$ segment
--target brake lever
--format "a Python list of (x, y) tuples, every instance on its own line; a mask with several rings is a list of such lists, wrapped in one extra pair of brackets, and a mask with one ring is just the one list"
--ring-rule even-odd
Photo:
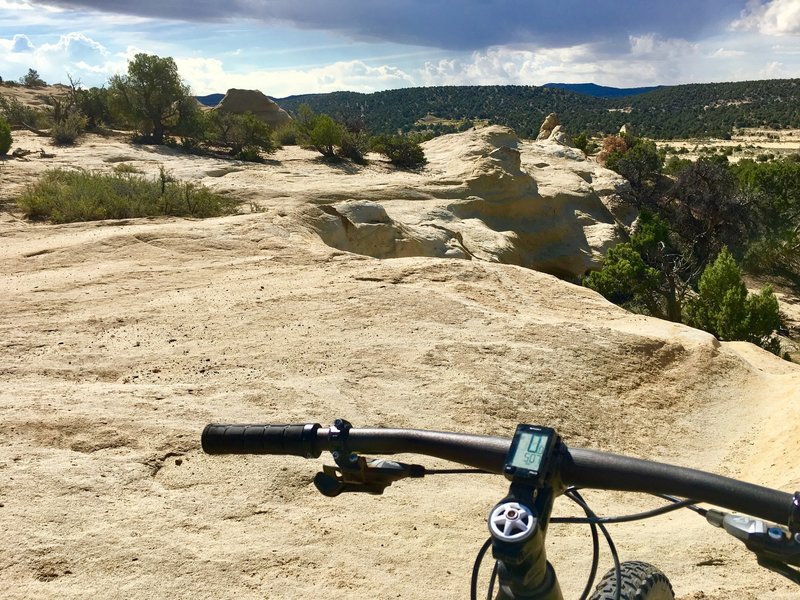
[(346, 492), (357, 492), (381, 495), (386, 488), (396, 481), (409, 477), (420, 478), (425, 475), (425, 468), (421, 465), (403, 463), (377, 458), (367, 458), (356, 454), (352, 454), (343, 460), (337, 457), (337, 466), (329, 465), (324, 465), (322, 472), (317, 473), (314, 479), (314, 485), (324, 496), (333, 497)]
[(746, 548), (755, 554), (759, 565), (778, 573), (800, 585), (800, 571), (793, 569), (789, 565), (800, 566), (800, 533), (793, 533), (786, 528), (778, 525), (743, 515), (736, 515), (715, 510), (709, 510), (706, 515), (707, 521), (713, 525), (723, 528), (726, 532), (740, 540), (745, 544)]

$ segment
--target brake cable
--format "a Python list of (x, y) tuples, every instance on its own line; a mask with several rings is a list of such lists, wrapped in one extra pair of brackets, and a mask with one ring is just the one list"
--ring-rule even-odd
[[(605, 526), (591, 509), (576, 488), (569, 488), (564, 494), (574, 502), (583, 508), (588, 518), (593, 520), (589, 525), (598, 527), (603, 534), (609, 547), (614, 563), (615, 577), (616, 581), (615, 592), (615, 600), (620, 600), (622, 583), (621, 580), (621, 565), (617, 551), (609, 532)], [(597, 565), (594, 559), (590, 575), (590, 579), (585, 588), (580, 600), (585, 600), (590, 590), (596, 575)], [(598, 559), (599, 557), (599, 547), (598, 549)]]

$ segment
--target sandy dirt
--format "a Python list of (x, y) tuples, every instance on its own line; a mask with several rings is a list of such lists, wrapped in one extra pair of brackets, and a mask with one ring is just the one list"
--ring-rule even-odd
[[(0, 223), (0, 517), (0, 583), (5, 598), (380, 598), (466, 598), (473, 558), (487, 534), (485, 517), (507, 488), (497, 475), (443, 476), (396, 483), (382, 496), (321, 497), (310, 482), (324, 460), (274, 457), (209, 457), (200, 451), (199, 434), (207, 422), (321, 422), (344, 416), (358, 426), (410, 427), (510, 435), (518, 421), (558, 427), (568, 443), (702, 468), (790, 491), (799, 488), (800, 369), (748, 344), (721, 344), (703, 331), (626, 313), (592, 292), (530, 269), (488, 262), (418, 257), (381, 260), (337, 250), (323, 244), (299, 216), (309, 200), (346, 177), (354, 189), (412, 189), (419, 174), (393, 172), (383, 163), (348, 173), (292, 149), (265, 166), (251, 166), (92, 138), (74, 149), (55, 149), (56, 158), (0, 162), (0, 201), (7, 202)], [(258, 212), (208, 220), (148, 219), (53, 226), (23, 221), (12, 199), (40, 169), (62, 163), (108, 169), (122, 159), (150, 173), (163, 163), (175, 174), (245, 198)], [(669, 574), (679, 599), (796, 599), (798, 590), (759, 566), (736, 541), (687, 512), (611, 528), (623, 558), (652, 561)], [(578, 597), (588, 572), (591, 542), (583, 526), (552, 526), (548, 548), (567, 597)], [(655, 505), (645, 497), (587, 491), (594, 510), (616, 515)], [(564, 502), (557, 503), (557, 514), (578, 514)], [(442, 461), (415, 458), (429, 467), (444, 466)], [(39, 138), (18, 136), (35, 150)], [(601, 572), (612, 564), (604, 552)]]

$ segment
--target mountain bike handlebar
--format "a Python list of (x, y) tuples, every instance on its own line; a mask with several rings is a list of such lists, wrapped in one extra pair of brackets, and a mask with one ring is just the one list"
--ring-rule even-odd
[[(315, 459), (324, 451), (341, 451), (345, 442), (347, 451), (380, 454), (413, 453), (444, 459), (493, 473), (502, 474), (504, 461), (511, 443), (511, 438), (411, 429), (350, 428), (345, 441), (336, 427), (322, 427), (318, 424), (284, 425), (252, 425), (208, 424), (201, 437), (203, 451), (210, 454), (261, 454), (292, 455)], [(791, 494), (698, 470), (592, 450), (564, 447), (558, 462), (559, 478), (566, 485), (585, 488), (677, 495), (708, 503), (788, 526), (795, 532), (800, 524), (800, 509)]]

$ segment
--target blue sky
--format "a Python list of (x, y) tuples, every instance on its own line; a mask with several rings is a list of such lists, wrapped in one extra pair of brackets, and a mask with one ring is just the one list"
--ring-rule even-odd
[(800, 0), (355, 0), (48, 0), (0, 0), (0, 77), (14, 81), (34, 67), (47, 82), (67, 82), (67, 73), (87, 86), (104, 84), (112, 74), (125, 71), (128, 60), (139, 51), (175, 58), (181, 75), (197, 95), (224, 91), (232, 87), (259, 89), (272, 96), (343, 90), (368, 92), (407, 86), (505, 84), (539, 85), (550, 82), (591, 82), (619, 87), (770, 78), (800, 77)]

